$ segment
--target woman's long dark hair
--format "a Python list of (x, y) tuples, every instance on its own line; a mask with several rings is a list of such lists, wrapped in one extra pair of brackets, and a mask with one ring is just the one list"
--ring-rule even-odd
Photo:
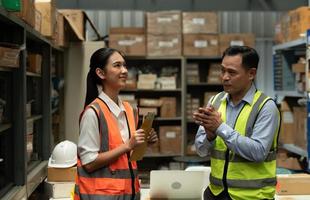
[(86, 96), (84, 106), (85, 107), (91, 103), (98, 95), (98, 90), (97, 85), (101, 85), (102, 84), (102, 80), (100, 79), (96, 73), (96, 68), (104, 69), (111, 55), (116, 52), (120, 53), (122, 55), (118, 50), (110, 48), (102, 48), (97, 50), (92, 54), (92, 55), (90, 59), (90, 68), (87, 77), (87, 85)]

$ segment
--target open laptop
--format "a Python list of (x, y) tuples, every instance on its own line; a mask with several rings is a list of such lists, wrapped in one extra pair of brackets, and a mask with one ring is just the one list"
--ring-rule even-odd
[(193, 199), (201, 199), (201, 196), (204, 185), (204, 180), (205, 176), (203, 171), (194, 171), (172, 170), (153, 170), (150, 174), (150, 198), (153, 199), (188, 199), (186, 200)]

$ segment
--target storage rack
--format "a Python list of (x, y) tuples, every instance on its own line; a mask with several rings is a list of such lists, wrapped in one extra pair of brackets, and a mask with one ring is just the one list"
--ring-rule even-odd
[[(7, 103), (5, 107), (4, 115), (6, 121), (0, 124), (0, 156), (1, 160), (0, 165), (0, 173), (2, 177), (0, 182), (0, 199), (27, 199), (40, 183), (46, 178), (47, 162), (51, 152), (51, 122), (52, 118), (51, 99), (51, 58), (54, 51), (61, 55), (65, 50), (54, 45), (46, 38), (12, 13), (8, 12), (0, 6), (0, 24), (1, 28), (0, 37), (0, 43), (12, 46), (18, 46), (20, 50), (18, 68), (12, 68), (5, 66), (0, 66), (0, 76), (4, 77), (5, 91), (4, 98)], [(42, 73), (27, 72), (27, 55), (30, 51), (42, 55)], [(33, 130), (34, 136), (32, 145), (33, 153), (27, 157), (27, 139), (27, 123), (34, 123)], [(30, 117), (26, 117), (26, 107), (27, 101), (31, 98), (35, 98)]]
[[(159, 165), (167, 166), (168, 162), (181, 162), (182, 164), (190, 164), (189, 160), (195, 162), (206, 163), (209, 158), (200, 158), (196, 155), (188, 154), (187, 149), (189, 139), (192, 139), (198, 128), (198, 126), (190, 119), (186, 119), (188, 118), (186, 97), (188, 93), (192, 93), (195, 91), (195, 97), (200, 99), (200, 106), (203, 106), (204, 92), (219, 92), (223, 90), (221, 84), (211, 84), (207, 83), (206, 78), (211, 63), (221, 63), (221, 57), (185, 57), (181, 56), (171, 57), (155, 57), (145, 56), (147, 57), (128, 56), (126, 59), (128, 67), (136, 67), (136, 69), (140, 69), (146, 66), (150, 66), (156, 73), (166, 66), (177, 66), (179, 70), (177, 77), (177, 89), (153, 89), (149, 90), (145, 89), (125, 89), (121, 91), (121, 94), (134, 94), (136, 98), (157, 98), (165, 96), (172, 97), (176, 97), (177, 117), (169, 118), (156, 117), (154, 121), (154, 127), (159, 136), (159, 127), (162, 125), (176, 125), (181, 126), (181, 150), (180, 154), (168, 154), (162, 153), (148, 154), (144, 156), (143, 160), (138, 162), (140, 171), (158, 169)], [(186, 67), (188, 63), (198, 63), (200, 74), (199, 72), (200, 81), (197, 83), (187, 83)]]
[[(303, 98), (307, 98), (307, 113), (308, 118), (307, 123), (307, 127), (310, 126), (309, 110), (310, 106), (309, 95), (309, 82), (308, 78), (309, 66), (309, 41), (303, 37), (292, 41), (277, 45), (273, 46), (274, 68), (274, 86), (276, 97), (278, 103), (286, 96), (298, 97)], [(306, 91), (298, 91), (295, 82), (295, 75), (292, 71), (291, 66), (292, 63), (296, 62), (296, 57), (301, 55), (306, 56)], [(309, 127), (306, 131), (307, 135), (307, 151), (298, 146), (294, 144), (282, 144), (281, 147), (306, 159), (308, 164), (306, 171), (310, 171), (310, 163), (309, 159), (310, 155), (310, 134)]]

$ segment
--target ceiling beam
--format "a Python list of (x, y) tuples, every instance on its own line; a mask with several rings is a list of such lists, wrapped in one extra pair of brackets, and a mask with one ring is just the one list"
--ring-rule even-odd
[(294, 9), (301, 6), (307, 6), (310, 4), (310, 0), (232, 0), (165, 0), (112, 0), (114, 1), (102, 0), (56, 0), (56, 4), (57, 8), (77, 9), (94, 10), (134, 10), (151, 11), (170, 10), (193, 11), (286, 11)]

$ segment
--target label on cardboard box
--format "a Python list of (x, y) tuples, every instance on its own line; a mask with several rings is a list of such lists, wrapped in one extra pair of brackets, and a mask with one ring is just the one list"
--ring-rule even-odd
[(118, 40), (118, 45), (123, 46), (131, 46), (137, 42), (134, 40), (120, 40), (119, 42)]
[(204, 25), (205, 23), (205, 19), (203, 18), (193, 18), (192, 21), (193, 24), (200, 25)]
[(194, 43), (194, 47), (199, 48), (204, 48), (208, 46), (208, 41), (204, 40), (195, 40)]
[(218, 40), (216, 40), (212, 39), (211, 41), (210, 39), (210, 44), (213, 46), (217, 46), (218, 44)]
[(166, 133), (166, 138), (176, 138), (176, 132), (169, 131), (167, 132)]
[(283, 116), (283, 123), (294, 123), (293, 114), (292, 112), (282, 112), (283, 114), (282, 118)]
[(157, 20), (158, 23), (171, 23), (172, 22), (172, 18), (168, 17), (158, 17)]
[(136, 37), (135, 40), (137, 42), (142, 42), (143, 40), (143, 38), (141, 37)]
[(158, 44), (159, 47), (163, 47), (164, 48), (169, 47), (169, 48), (173, 47), (173, 42), (171, 41), (159, 41)]
[(244, 44), (245, 43), (241, 40), (233, 40), (231, 41), (230, 42), (230, 46), (243, 46)]
[(20, 49), (16, 49), (3, 47), (0, 47), (0, 65), (10, 67), (19, 67), (19, 55)]

